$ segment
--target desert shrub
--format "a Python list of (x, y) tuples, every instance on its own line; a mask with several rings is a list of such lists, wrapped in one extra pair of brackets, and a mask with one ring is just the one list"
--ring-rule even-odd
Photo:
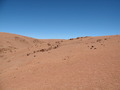
[(102, 40), (103, 39), (98, 39), (97, 42), (101, 42)]
[(73, 40), (73, 38), (68, 39), (71, 40)]
[(103, 39), (106, 40), (107, 40), (107, 38)]

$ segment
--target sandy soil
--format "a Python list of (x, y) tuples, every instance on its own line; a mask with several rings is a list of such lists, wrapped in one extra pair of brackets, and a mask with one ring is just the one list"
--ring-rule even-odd
[(56, 39), (46, 40), (36, 39), (19, 35), (1, 32), (0, 35), (0, 90), (120, 90), (120, 35), (107, 36), (91, 37), (80, 37), (67, 40), (60, 39)]

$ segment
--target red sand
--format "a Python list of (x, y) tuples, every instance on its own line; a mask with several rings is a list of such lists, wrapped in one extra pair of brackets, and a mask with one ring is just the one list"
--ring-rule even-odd
[(44, 40), (36, 39), (18, 35), (0, 32), (0, 90), (120, 90), (120, 35), (95, 37), (81, 37), (68, 40), (62, 40), (58, 39), (50, 40)]

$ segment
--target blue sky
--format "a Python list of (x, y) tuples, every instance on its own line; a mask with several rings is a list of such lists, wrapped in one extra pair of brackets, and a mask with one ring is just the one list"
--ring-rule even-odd
[(111, 35), (115, 35), (120, 34), (120, 0), (0, 0), (0, 32), (6, 32), (18, 34), (31, 37), (42, 39), (52, 39), (56, 38), (61, 39), (66, 39), (75, 37), (86, 36), (96, 36)]

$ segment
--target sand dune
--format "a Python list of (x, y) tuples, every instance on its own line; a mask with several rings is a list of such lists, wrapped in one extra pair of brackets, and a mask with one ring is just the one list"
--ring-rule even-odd
[(24, 36), (13, 34), (0, 32), (0, 90), (120, 90), (120, 35), (107, 36), (91, 37), (80, 37), (67, 40), (61, 39), (49, 39), (51, 40), (36, 39)]

